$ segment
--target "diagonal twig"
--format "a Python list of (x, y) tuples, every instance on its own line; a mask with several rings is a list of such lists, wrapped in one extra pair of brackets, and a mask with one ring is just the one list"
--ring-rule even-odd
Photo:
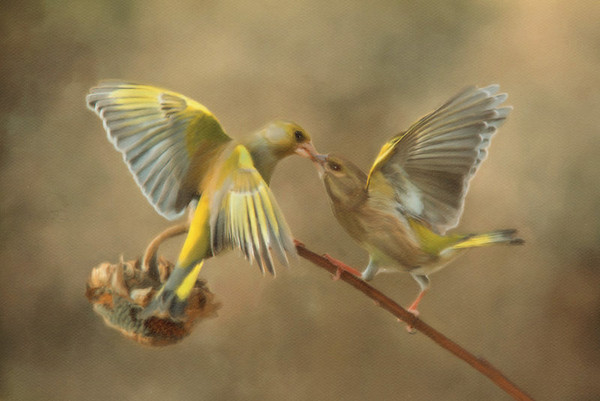
[(299, 256), (326, 270), (357, 289), (376, 302), (376, 304), (428, 337), (445, 349), (461, 359), (486, 376), (508, 394), (517, 400), (534, 400), (520, 389), (491, 364), (483, 359), (477, 357), (399, 305), (394, 301), (366, 282), (344, 270), (340, 270), (326, 258), (313, 252), (305, 247), (302, 243), (296, 241), (296, 246)]

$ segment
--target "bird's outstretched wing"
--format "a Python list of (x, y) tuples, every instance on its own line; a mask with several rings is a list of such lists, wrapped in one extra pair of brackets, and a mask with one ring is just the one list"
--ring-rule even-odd
[(282, 264), (288, 265), (286, 253), (295, 255), (296, 252), (292, 236), (284, 217), (272, 193), (267, 184), (255, 167), (249, 153), (245, 147), (238, 144), (223, 165), (213, 200), (211, 202), (211, 243), (214, 256), (224, 249), (239, 248), (250, 262), (256, 260), (263, 274), (265, 269), (274, 274), (272, 250)]
[(204, 106), (193, 100), (177, 93), (151, 86), (119, 81), (103, 81), (98, 86), (91, 89), (86, 99), (88, 107), (101, 118), (109, 139), (122, 155), (126, 163), (143, 193), (159, 214), (169, 219), (174, 219), (180, 216), (196, 193), (202, 170), (197, 168), (196, 176), (190, 177), (190, 164), (212, 157), (216, 149), (232, 139), (225, 133), (216, 117)]
[(368, 190), (387, 194), (392, 193), (397, 197), (399, 208), (403, 211), (428, 222), (434, 230), (441, 234), (458, 224), (469, 182), (486, 156), (491, 137), (504, 122), (512, 107), (499, 107), (507, 98), (507, 94), (497, 94), (499, 85), (491, 85), (484, 88), (468, 87), (437, 109), (417, 121), (405, 132), (393, 138), (383, 146), (370, 171), (366, 185)]

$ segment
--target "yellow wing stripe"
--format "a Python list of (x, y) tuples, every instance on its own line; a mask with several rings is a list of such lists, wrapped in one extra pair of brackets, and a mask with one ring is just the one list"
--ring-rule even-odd
[(213, 115), (206, 107), (192, 99), (180, 94), (158, 87), (148, 85), (128, 84), (121, 84), (119, 89), (115, 90), (113, 93), (120, 99), (119, 104), (125, 104), (130, 103), (135, 99), (140, 100), (149, 98), (155, 101), (160, 95), (165, 94), (184, 101), (187, 105), (186, 109), (199, 111), (206, 114)]
[(365, 189), (369, 188), (369, 184), (374, 173), (380, 166), (383, 163), (389, 158), (394, 151), (397, 144), (402, 138), (405, 134), (403, 133), (384, 144), (374, 162), (368, 174)]
[(248, 214), (248, 219), (247, 219), (250, 229), (249, 227), (248, 233), (251, 232), (250, 237), (253, 242), (253, 249), (260, 249), (261, 245), (259, 236), (258, 229), (256, 214), (255, 210), (260, 209), (260, 205), (255, 205), (253, 198), (253, 196), (246, 196), (246, 203), (247, 205), (246, 210)]
[[(197, 150), (199, 145), (199, 139), (197, 135), (200, 128), (208, 132), (215, 130), (224, 133), (218, 120), (215, 115), (203, 105), (192, 99), (185, 96), (162, 88), (145, 85), (128, 85), (114, 91), (112, 96), (116, 97), (114, 104), (126, 106), (131, 110), (135, 110), (143, 105), (159, 106), (164, 118), (188, 119), (189, 123), (185, 133), (186, 147), (189, 156), (192, 157)], [(138, 122), (143, 123), (145, 119), (141, 117)]]

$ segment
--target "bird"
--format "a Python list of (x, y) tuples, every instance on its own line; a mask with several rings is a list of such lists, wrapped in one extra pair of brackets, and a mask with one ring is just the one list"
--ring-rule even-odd
[(429, 275), (444, 267), (467, 249), (496, 244), (523, 244), (523, 240), (517, 237), (514, 229), (492, 231), (484, 234), (446, 234), (457, 225), (464, 208), (465, 197), (471, 180), (487, 155), (491, 139), (513, 108), (509, 106), (499, 107), (508, 98), (506, 93), (498, 94), (499, 85), (491, 85), (483, 88), (468, 87), (388, 141), (381, 149), (368, 173), (363, 172), (356, 164), (336, 154), (319, 154), (313, 159), (325, 187), (334, 216), (345, 230), (369, 255), (368, 266), (360, 272), (329, 256), (330, 261), (338, 267), (360, 277), (366, 281), (371, 280), (380, 272), (404, 271), (410, 273), (419, 286), (419, 293), (408, 309), (413, 315), (419, 316), (418, 306), (430, 284)]
[(317, 152), (308, 133), (296, 123), (276, 120), (238, 142), (226, 134), (220, 122), (205, 106), (181, 94), (154, 86), (119, 80), (104, 80), (90, 90), (86, 98), (87, 106), (100, 117), (109, 140), (120, 153), (138, 185), (149, 202), (159, 214), (170, 220), (178, 219), (189, 209), (189, 231), (172, 272), (142, 313), (142, 317), (159, 316), (177, 320), (183, 316), (188, 299), (205, 260), (229, 249), (239, 248), (251, 264), (255, 260), (261, 271), (275, 274), (273, 255), (284, 265), (288, 265), (287, 255), (295, 255), (296, 250), (290, 230), (273, 194), (268, 185), (277, 163), (285, 157), (295, 154), (311, 159)]

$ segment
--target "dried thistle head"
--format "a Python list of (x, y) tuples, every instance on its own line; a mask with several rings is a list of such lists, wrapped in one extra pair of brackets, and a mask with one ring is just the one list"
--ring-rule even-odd
[(154, 316), (143, 319), (138, 316), (148, 304), (153, 296), (170, 274), (174, 264), (160, 257), (157, 264), (159, 278), (140, 267), (139, 260), (125, 262), (121, 261), (117, 264), (103, 263), (93, 269), (87, 283), (86, 296), (93, 306), (94, 311), (102, 317), (107, 325), (119, 331), (124, 335), (140, 343), (155, 346), (174, 344), (190, 334), (195, 323), (204, 319), (214, 317), (221, 304), (215, 301), (214, 296), (203, 281), (197, 281), (192, 294), (189, 298), (184, 317), (176, 321), (166, 318)]

